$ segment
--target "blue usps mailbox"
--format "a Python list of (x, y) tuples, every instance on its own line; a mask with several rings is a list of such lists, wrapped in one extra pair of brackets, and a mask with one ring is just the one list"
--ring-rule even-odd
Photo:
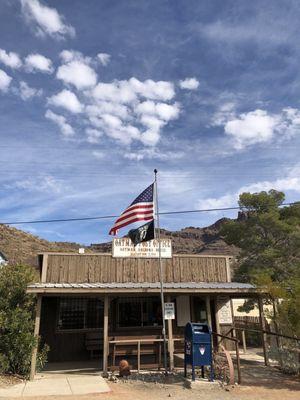
[(204, 366), (210, 366), (210, 380), (213, 381), (212, 351), (212, 336), (210, 328), (207, 324), (197, 323), (192, 323), (188, 322), (185, 328), (185, 348), (184, 367), (185, 377), (187, 372), (187, 366), (190, 365), (192, 369), (192, 380), (195, 380), (195, 367), (201, 367), (202, 373), (202, 377), (204, 377)]

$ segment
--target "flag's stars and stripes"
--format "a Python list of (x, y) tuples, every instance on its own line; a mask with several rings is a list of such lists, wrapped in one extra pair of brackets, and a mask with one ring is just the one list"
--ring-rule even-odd
[(153, 192), (154, 184), (152, 184), (144, 190), (125, 210), (115, 222), (113, 226), (108, 233), (111, 235), (116, 235), (119, 229), (135, 222), (140, 221), (149, 221), (154, 219), (154, 215)]

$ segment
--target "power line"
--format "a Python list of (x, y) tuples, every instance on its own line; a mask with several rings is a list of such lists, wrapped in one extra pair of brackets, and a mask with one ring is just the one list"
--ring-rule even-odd
[[(119, 215), (108, 215), (104, 216), (87, 217), (71, 218), (52, 219), (46, 220), (34, 220), (16, 221), (12, 221), (0, 222), (0, 224), (12, 225), (27, 224), (51, 223), (64, 222), (69, 222), (88, 221), (95, 220), (110, 219), (119, 217)], [(173, 211), (159, 212), (159, 215), (165, 215), (186, 214), (195, 213), (210, 212), (221, 211), (240, 210), (242, 207), (227, 207), (223, 208), (219, 208), (201, 209), (191, 210)], [(300, 204), (299, 202), (292, 202), (290, 203), (284, 203), (280, 206), (288, 206), (298, 204)]]

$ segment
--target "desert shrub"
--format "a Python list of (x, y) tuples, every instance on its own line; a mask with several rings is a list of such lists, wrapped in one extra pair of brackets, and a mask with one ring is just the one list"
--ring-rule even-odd
[[(19, 265), (15, 266), (11, 265), (5, 265), (0, 270), (0, 371), (3, 373), (12, 373), (28, 377), (30, 371), (31, 355), (33, 349), (36, 344), (38, 339), (34, 337), (34, 320), (35, 300), (34, 296), (27, 294), (25, 289), (30, 282), (36, 281), (35, 271), (30, 267)], [(39, 368), (45, 363), (48, 349), (47, 346), (43, 346), (39, 351), (37, 359), (37, 368)]]

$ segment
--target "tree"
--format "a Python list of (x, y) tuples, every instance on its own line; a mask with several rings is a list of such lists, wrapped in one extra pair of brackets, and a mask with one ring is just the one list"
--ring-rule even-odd
[(284, 193), (273, 190), (253, 194), (247, 193), (240, 194), (239, 205), (242, 211), (242, 218), (229, 222), (224, 225), (221, 233), (227, 243), (237, 245), (241, 250), (235, 271), (235, 280), (252, 282), (259, 286), (267, 287), (271, 298), (280, 298), (284, 300), (279, 304), (278, 319), (284, 326), (286, 332), (300, 336), (300, 232), (300, 203), (282, 207), (285, 198)]
[[(15, 266), (11, 265), (7, 265), (0, 268), (0, 372), (19, 374), (24, 376), (28, 376), (30, 369), (31, 355), (33, 347), (37, 344), (37, 339), (33, 336), (34, 326), (34, 318), (35, 300), (33, 296), (25, 293), (28, 284), (36, 280), (35, 271), (30, 267), (19, 265)], [(46, 362), (47, 346), (45, 346), (39, 351), (38, 358), (38, 368)]]

